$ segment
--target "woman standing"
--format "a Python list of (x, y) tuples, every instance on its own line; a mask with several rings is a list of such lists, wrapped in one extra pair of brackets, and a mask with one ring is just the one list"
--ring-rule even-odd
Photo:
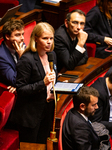
[[(14, 109), (11, 116), (11, 120), (19, 126), (20, 140), (20, 142), (42, 143), (45, 144), (50, 131), (51, 124), (52, 118), (53, 120), (54, 108), (54, 98), (53, 94), (49, 93), (52, 86), (52, 82), (55, 82), (56, 78), (55, 71), (56, 73), (56, 57), (54, 51), (53, 53), (54, 45), (54, 30), (52, 26), (47, 23), (42, 22), (37, 24), (33, 30), (33, 31), (30, 38), (30, 42), (25, 51), (25, 52), (20, 59), (17, 64), (17, 78), (16, 82), (17, 92), (17, 100)], [(52, 51), (54, 58), (54, 70), (51, 72), (50, 70), (47, 53)]]
[(87, 42), (96, 43), (96, 50), (95, 57), (101, 58), (105, 58), (109, 56), (112, 52), (111, 49), (112, 51), (112, 0), (97, 0), (97, 5), (94, 7), (87, 13), (86, 17), (86, 21), (85, 30), (88, 34), (88, 37)]

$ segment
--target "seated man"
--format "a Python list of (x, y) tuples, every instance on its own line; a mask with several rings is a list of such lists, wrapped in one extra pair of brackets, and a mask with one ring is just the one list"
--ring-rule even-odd
[(56, 52), (57, 56), (57, 65), (58, 73), (64, 67), (69, 70), (73, 70), (76, 66), (84, 64), (87, 62), (88, 57), (86, 49), (85, 44), (87, 37), (88, 36), (86, 32), (83, 31), (85, 24), (85, 13), (80, 10), (77, 9), (67, 14), (65, 21), (65, 23), (58, 28), (55, 33), (54, 42), (55, 40), (55, 46), (54, 51)]
[(93, 123), (95, 121), (103, 123), (109, 131), (109, 134), (112, 135), (112, 71), (111, 74), (109, 76), (103, 77), (98, 78), (91, 86), (98, 90), (99, 91), (99, 95), (100, 95), (98, 99), (98, 104), (99, 108), (96, 110), (95, 115), (90, 118), (90, 119)]
[(108, 77), (112, 72), (112, 65), (107, 72), (104, 77)]
[(15, 86), (16, 78), (16, 64), (19, 57), (21, 57), (22, 54), (24, 50), (25, 46), (24, 44), (23, 46), (24, 38), (24, 24), (22, 20), (19, 20), (13, 19), (11, 20), (6, 22), (3, 27), (2, 31), (4, 40), (0, 46), (0, 82), (1, 82), (7, 85)]
[(99, 94), (97, 90), (91, 87), (82, 87), (77, 95), (73, 97), (74, 108), (71, 109), (67, 114), (64, 121), (62, 129), (62, 142), (63, 150), (99, 150), (100, 140), (98, 136), (92, 127), (92, 126), (88, 120), (88, 118), (90, 115), (94, 115), (95, 111), (98, 107), (97, 103)]

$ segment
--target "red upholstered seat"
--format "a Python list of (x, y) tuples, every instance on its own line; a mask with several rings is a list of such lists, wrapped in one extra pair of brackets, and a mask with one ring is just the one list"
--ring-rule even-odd
[(7, 86), (5, 84), (1, 83), (0, 84), (0, 96), (4, 91), (8, 91)]
[(96, 48), (96, 44), (92, 43), (86, 43), (87, 50), (88, 56), (89, 57), (95, 57)]
[(24, 31), (25, 32), (24, 35), (24, 41), (27, 47), (27, 45), (28, 45), (30, 40), (30, 36), (32, 32), (34, 27), (35, 27), (36, 23), (36, 21), (34, 21), (25, 26)]
[(82, 10), (86, 15), (87, 13), (90, 9), (96, 5), (96, 1), (98, 0), (91, 0), (80, 4), (78, 4), (69, 8), (69, 12), (70, 12), (75, 9), (79, 9)]
[[(19, 150), (19, 135), (18, 131), (6, 129), (2, 130), (0, 132), (0, 150)], [(2, 141), (3, 144), (1, 144)]]
[(73, 101), (72, 98), (69, 104), (68, 104), (63, 113), (61, 118), (60, 125), (59, 139), (58, 144), (58, 150), (63, 150), (62, 145), (62, 128), (64, 120), (68, 111), (72, 108), (73, 108)]
[(19, 5), (19, 1), (17, 0), (0, 0), (0, 17), (4, 17), (3, 16), (6, 12), (7, 10), (15, 6)]
[(0, 40), (0, 46), (1, 44), (4, 39), (2, 37)]
[(0, 150), (15, 150), (19, 149), (19, 135), (18, 131), (8, 129), (4, 129), (4, 127), (8, 119), (14, 103), (15, 97), (16, 96), (12, 93), (7, 92), (9, 91), (5, 91), (1, 94), (0, 99)]

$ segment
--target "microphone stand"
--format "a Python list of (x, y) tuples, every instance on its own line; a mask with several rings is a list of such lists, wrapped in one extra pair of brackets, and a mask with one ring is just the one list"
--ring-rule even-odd
[[(47, 138), (47, 150), (53, 150), (55, 146), (55, 149), (58, 149), (58, 139), (56, 137), (55, 127), (56, 115), (56, 110), (57, 106), (56, 95), (54, 85), (54, 80), (52, 83), (53, 87), (53, 91), (55, 103), (54, 113), (53, 124), (53, 129), (50, 133), (50, 137)], [(48, 54), (48, 59), (50, 67), (51, 73), (53, 70), (53, 55), (50, 51)]]
[[(53, 87), (53, 91), (55, 103), (54, 113), (53, 124), (53, 131), (50, 132), (50, 140), (57, 142), (58, 140), (56, 137), (55, 127), (56, 117), (57, 103), (56, 99), (56, 95), (54, 85), (54, 80), (52, 83)], [(53, 68), (51, 68), (51, 71), (53, 71)]]

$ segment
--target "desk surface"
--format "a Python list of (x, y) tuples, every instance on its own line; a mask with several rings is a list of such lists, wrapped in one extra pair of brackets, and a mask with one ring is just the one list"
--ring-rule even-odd
[[(103, 59), (92, 57), (89, 58), (86, 64), (79, 66), (75, 67), (75, 69), (71, 71), (68, 71), (68, 70), (63, 73), (65, 73), (69, 75), (69, 74), (72, 75), (78, 75), (78, 78), (73, 80), (72, 82), (77, 83), (81, 83), (81, 82), (85, 84), (83, 85), (86, 85), (95, 78), (99, 75), (103, 73), (104, 72), (109, 69), (109, 68), (112, 64), (112, 57), (110, 56), (108, 57), (104, 59)], [(59, 100), (58, 102), (57, 100), (57, 118), (61, 118), (61, 117), (63, 110), (62, 110), (67, 103), (68, 102), (69, 102), (71, 96), (70, 96), (63, 94), (57, 94), (57, 96)], [(61, 75), (58, 79), (58, 80), (64, 82), (62, 81), (68, 80), (68, 81), (72, 79), (69, 77), (61, 77)]]
[[(88, 60), (86, 64), (79, 66), (75, 67), (75, 69), (71, 71), (67, 70), (68, 71), (62, 71), (62, 73), (70, 75), (78, 75), (79, 76), (78, 79), (77, 79), (73, 82), (78, 82), (79, 83), (80, 82), (79, 79), (82, 80), (80, 79), (82, 75), (83, 76), (86, 72), (90, 71), (91, 68), (93, 71), (93, 67), (97, 65), (99, 65), (97, 64), (102, 62), (102, 59), (93, 57), (89, 57), (91, 58), (88, 58)], [(69, 82), (70, 78), (68, 77), (69, 78), (65, 77), (62, 76), (61, 78), (61, 76), (57, 79), (61, 81), (68, 80)]]

